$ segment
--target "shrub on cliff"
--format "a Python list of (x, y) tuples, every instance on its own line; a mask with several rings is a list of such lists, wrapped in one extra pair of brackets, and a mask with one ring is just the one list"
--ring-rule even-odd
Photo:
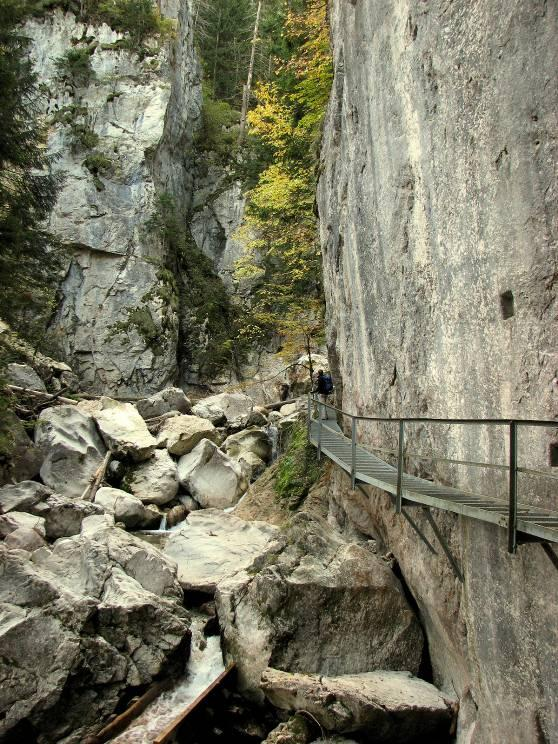
[(321, 470), (320, 464), (316, 457), (316, 450), (309, 444), (305, 426), (301, 424), (296, 424), (292, 431), (288, 446), (285, 453), (278, 464), (275, 488), (279, 497), (287, 502), (290, 509), (294, 511), (299, 508), (313, 485), (319, 478)]

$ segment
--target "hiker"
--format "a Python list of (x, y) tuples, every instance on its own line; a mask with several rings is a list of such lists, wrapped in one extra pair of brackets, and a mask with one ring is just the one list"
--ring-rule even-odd
[[(328, 396), (333, 392), (334, 388), (331, 375), (328, 373), (324, 373), (324, 370), (319, 370), (317, 376), (315, 389), (311, 392), (318, 393), (319, 402), (328, 404)], [(320, 405), (321, 418), (328, 418), (327, 413), (327, 409), (323, 408)]]

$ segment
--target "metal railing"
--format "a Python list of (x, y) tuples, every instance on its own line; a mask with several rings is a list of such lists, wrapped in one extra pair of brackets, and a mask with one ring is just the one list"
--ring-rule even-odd
[[(328, 409), (351, 419), (351, 483), (353, 491), (356, 484), (357, 469), (356, 465), (357, 425), (359, 421), (364, 421), (380, 423), (398, 424), (397, 471), (397, 488), (395, 496), (395, 505), (396, 513), (401, 513), (403, 501), (403, 469), (405, 457), (415, 457), (435, 462), (443, 462), (476, 467), (491, 468), (508, 471), (508, 552), (515, 553), (517, 549), (518, 493), (518, 474), (521, 473), (554, 480), (558, 479), (556, 475), (539, 470), (518, 466), (518, 431), (520, 427), (533, 427), (558, 428), (558, 421), (543, 420), (499, 419), (494, 418), (480, 419), (450, 419), (419, 417), (378, 417), (355, 415), (317, 399), (316, 395), (311, 393), (308, 397), (308, 430), (309, 436), (312, 419), (312, 406), (318, 406), (318, 429), (317, 448), (318, 458), (321, 458), (322, 428), (330, 428), (324, 422), (332, 419), (322, 419), (322, 413)], [(509, 465), (501, 465), (463, 460), (455, 460), (431, 455), (427, 456), (405, 452), (405, 427), (409, 424), (429, 424), (499, 426), (508, 428), (509, 452)], [(386, 450), (394, 455), (396, 450)]]

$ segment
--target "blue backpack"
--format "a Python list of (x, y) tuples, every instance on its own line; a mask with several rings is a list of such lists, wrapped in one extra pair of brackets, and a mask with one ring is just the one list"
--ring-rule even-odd
[(325, 374), (324, 373), (322, 380), (323, 380), (323, 384), (324, 394), (328, 394), (332, 392), (334, 388), (331, 375), (329, 373)]

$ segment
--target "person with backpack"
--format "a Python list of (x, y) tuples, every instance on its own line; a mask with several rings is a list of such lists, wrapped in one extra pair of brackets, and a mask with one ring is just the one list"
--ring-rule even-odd
[[(313, 391), (314, 393), (318, 393), (319, 401), (322, 403), (328, 403), (328, 396), (333, 392), (334, 388), (332, 378), (330, 374), (326, 373), (322, 370), (319, 370), (317, 376), (316, 385)], [(327, 413), (327, 409), (321, 409), (321, 418), (328, 418)]]

